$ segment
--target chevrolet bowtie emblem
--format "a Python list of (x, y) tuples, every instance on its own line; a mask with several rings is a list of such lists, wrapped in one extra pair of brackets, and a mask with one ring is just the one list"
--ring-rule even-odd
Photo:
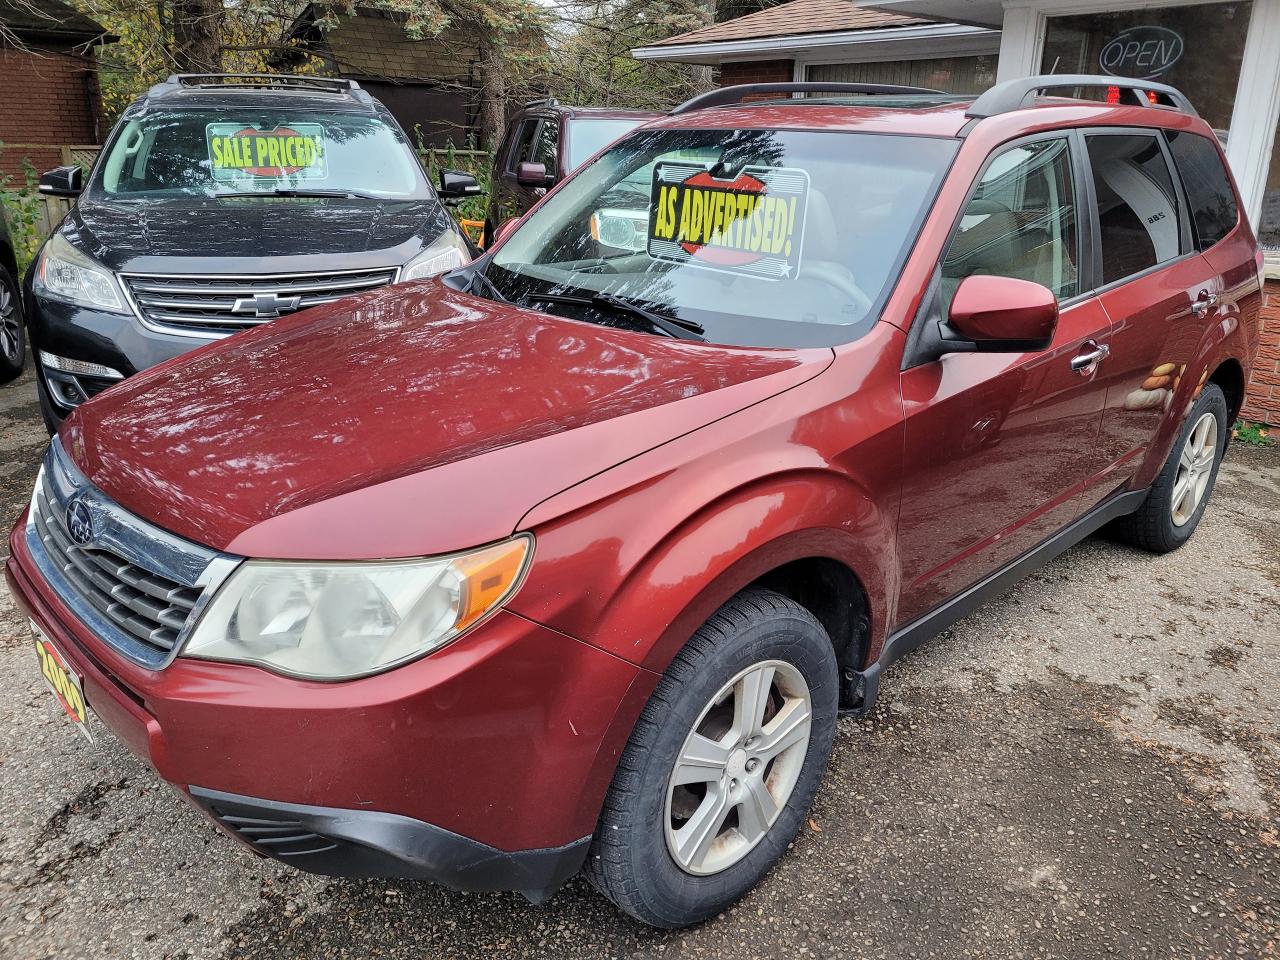
[(232, 310), (233, 314), (243, 315), (250, 314), (258, 318), (273, 318), (298, 309), (301, 302), (301, 296), (281, 296), (273, 292), (255, 294), (253, 297), (240, 298), (235, 301)]

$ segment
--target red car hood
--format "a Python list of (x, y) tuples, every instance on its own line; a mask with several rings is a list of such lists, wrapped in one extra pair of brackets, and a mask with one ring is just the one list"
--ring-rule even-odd
[(82, 406), (62, 428), (63, 445), (92, 482), (127, 509), (175, 533), (221, 550), (251, 556), (302, 559), (351, 559), (424, 555), (463, 549), (510, 535), (532, 506), (604, 469), (811, 378), (831, 362), (830, 350), (788, 351), (718, 347), (617, 330), (511, 307), (464, 294), (433, 281), (387, 289), (283, 319), (194, 352), (136, 376)]

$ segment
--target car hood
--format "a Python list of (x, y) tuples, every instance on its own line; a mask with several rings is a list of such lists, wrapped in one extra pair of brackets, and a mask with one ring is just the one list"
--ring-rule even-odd
[(355, 269), (404, 262), (445, 231), (453, 229), (449, 215), (436, 199), (384, 203), (359, 199), (248, 198), (219, 200), (140, 200), (117, 202), (87, 200), (74, 208), (61, 229), (72, 242), (112, 270), (170, 272), (250, 272), (327, 269), (336, 265)]
[(240, 555), (294, 559), (357, 559), (445, 553), (509, 536), (532, 506), (602, 470), (809, 379), (831, 363), (830, 349), (798, 351), (720, 347), (613, 329), (504, 305), (458, 292), (435, 280), (384, 289), (279, 320), (167, 362), (117, 385), (78, 409), (63, 427), (62, 442), (91, 481), (127, 509), (181, 536)]

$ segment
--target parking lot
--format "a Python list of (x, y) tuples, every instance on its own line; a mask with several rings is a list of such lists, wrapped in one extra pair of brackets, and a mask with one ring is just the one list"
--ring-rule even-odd
[[(1186, 549), (1158, 558), (1094, 537), (894, 667), (871, 718), (841, 720), (831, 773), (791, 854), (761, 887), (722, 917), (695, 929), (667, 934), (633, 924), (577, 879), (545, 906), (533, 907), (515, 895), (466, 895), (408, 882), (328, 880), (256, 859), (210, 826), (107, 734), (92, 748), (68, 726), (39, 678), (25, 623), (0, 591), (0, 956), (20, 960), (50, 957), (171, 958), (449, 957), (942, 957), (1280, 957), (1280, 451), (1235, 446), (1228, 455), (1207, 519)], [(46, 438), (29, 374), (0, 390), (0, 511), (7, 525), (26, 502)]]

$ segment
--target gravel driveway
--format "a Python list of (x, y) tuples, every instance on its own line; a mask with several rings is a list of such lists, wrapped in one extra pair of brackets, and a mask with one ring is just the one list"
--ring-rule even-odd
[[(204, 821), (113, 739), (91, 748), (66, 724), (39, 678), (24, 624), (0, 587), (0, 958), (237, 958), (709, 957), (1280, 958), (1280, 451), (1232, 447), (1214, 501), (1194, 541), (1178, 553), (1158, 558), (1095, 537), (901, 662), (888, 674), (878, 708), (866, 721), (842, 720), (830, 772), (795, 849), (759, 889), (722, 917), (693, 930), (666, 934), (643, 928), (618, 914), (577, 880), (540, 909), (513, 895), (464, 895), (410, 882), (328, 881), (256, 859)], [(45, 440), (29, 375), (0, 391), (0, 514), (7, 524), (25, 504)]]

